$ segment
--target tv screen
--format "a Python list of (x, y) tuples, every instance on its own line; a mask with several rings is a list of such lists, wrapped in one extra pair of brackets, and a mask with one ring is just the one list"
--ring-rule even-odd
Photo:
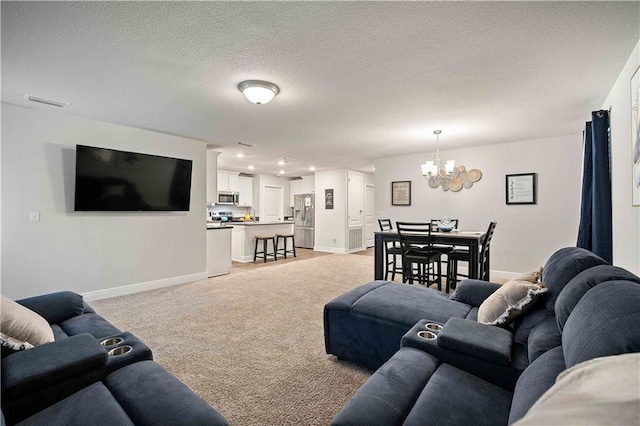
[(189, 211), (192, 168), (192, 160), (172, 158), (82, 145), (76, 145), (75, 211)]

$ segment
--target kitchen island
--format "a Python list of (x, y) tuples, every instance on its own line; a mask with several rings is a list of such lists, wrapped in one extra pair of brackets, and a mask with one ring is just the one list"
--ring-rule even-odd
[(228, 274), (231, 263), (232, 232), (233, 227), (217, 223), (207, 223), (207, 276), (209, 277)]
[[(233, 222), (232, 239), (232, 260), (240, 262), (252, 262), (254, 257), (255, 241), (255, 236), (274, 236), (277, 234), (293, 234), (294, 230), (294, 223), (285, 221), (273, 222), (259, 222), (249, 221), (247, 222)], [(269, 250), (271, 250), (271, 246), (269, 243)], [(292, 242), (289, 239), (289, 244)]]

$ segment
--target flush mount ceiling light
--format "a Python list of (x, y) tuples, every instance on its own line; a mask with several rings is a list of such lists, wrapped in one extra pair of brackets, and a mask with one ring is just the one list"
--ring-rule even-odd
[(241, 82), (238, 86), (238, 88), (249, 101), (259, 105), (269, 103), (279, 92), (279, 88), (274, 84), (269, 82), (257, 80), (248, 80)]

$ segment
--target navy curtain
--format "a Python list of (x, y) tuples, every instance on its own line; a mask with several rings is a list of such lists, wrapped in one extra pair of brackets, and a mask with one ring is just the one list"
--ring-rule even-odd
[(582, 190), (582, 198), (580, 224), (578, 234), (577, 246), (591, 251), (612, 264), (612, 209), (609, 132), (609, 111), (600, 110), (592, 113), (592, 121), (586, 123), (584, 134), (584, 160)]

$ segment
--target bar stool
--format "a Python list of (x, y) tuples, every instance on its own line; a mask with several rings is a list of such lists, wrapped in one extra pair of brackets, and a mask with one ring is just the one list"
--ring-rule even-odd
[[(257, 258), (261, 258), (265, 262), (267, 262), (267, 258), (270, 257), (277, 261), (277, 257), (275, 236), (255, 236), (256, 240), (254, 254), (254, 263)], [(268, 252), (268, 242), (271, 241), (273, 248), (273, 252), (271, 253)], [(258, 242), (262, 240), (262, 251), (258, 251)]]
[[(295, 243), (294, 234), (276, 234), (276, 240), (275, 247), (276, 253), (280, 253), (283, 254), (285, 259), (287, 259), (287, 253), (292, 253), (295, 258), (296, 256)], [(292, 248), (293, 249), (287, 250), (287, 242), (290, 237), (292, 242), (291, 244)], [(284, 247), (279, 249), (280, 239), (283, 239)]]

